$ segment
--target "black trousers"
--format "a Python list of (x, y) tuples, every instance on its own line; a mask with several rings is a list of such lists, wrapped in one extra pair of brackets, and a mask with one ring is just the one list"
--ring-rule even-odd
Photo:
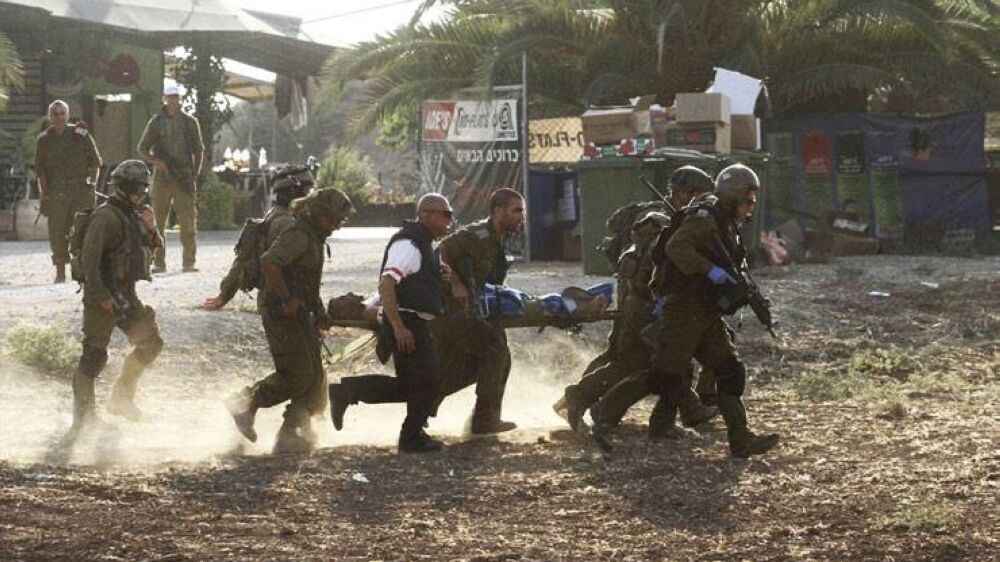
[(385, 338), (392, 348), (396, 376), (368, 375), (342, 378), (341, 383), (352, 400), (371, 404), (407, 402), (407, 414), (402, 426), (401, 437), (410, 437), (420, 432), (435, 408), (439, 391), (438, 365), (430, 332), (426, 322), (414, 313), (400, 311), (400, 315), (404, 324), (414, 337), (414, 349), (408, 353), (398, 352), (392, 327), (385, 321), (380, 327), (379, 338)]

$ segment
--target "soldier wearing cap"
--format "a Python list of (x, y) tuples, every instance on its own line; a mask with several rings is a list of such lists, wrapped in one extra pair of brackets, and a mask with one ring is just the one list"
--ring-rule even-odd
[[(287, 166), (276, 172), (271, 190), (275, 193), (275, 203), (265, 214), (262, 220), (265, 234), (265, 247), (269, 247), (278, 236), (294, 224), (294, 218), (289, 209), (291, 202), (295, 199), (305, 196), (315, 183), (311, 170), (305, 166)], [(219, 294), (204, 301), (202, 309), (213, 311), (222, 309), (235, 295), (243, 283), (244, 266), (237, 257), (232, 263), (230, 269), (220, 283)]]
[(36, 163), (38, 183), (42, 198), (42, 210), (47, 217), (48, 232), (53, 264), (56, 268), (55, 283), (66, 282), (66, 265), (69, 261), (67, 236), (73, 223), (74, 216), (78, 211), (93, 208), (95, 196), (94, 190), (102, 162), (94, 140), (83, 123), (68, 124), (69, 107), (63, 100), (55, 100), (49, 105), (48, 112), (49, 127), (37, 138)]
[(73, 431), (78, 432), (95, 420), (95, 380), (107, 362), (107, 348), (115, 326), (123, 331), (134, 348), (124, 361), (121, 375), (114, 384), (107, 408), (110, 413), (135, 421), (142, 415), (134, 402), (137, 383), (144, 370), (159, 354), (163, 347), (153, 309), (139, 301), (135, 288), (138, 279), (150, 280), (149, 267), (152, 251), (161, 245), (152, 210), (141, 204), (150, 182), (150, 172), (141, 160), (125, 160), (112, 171), (109, 182), (115, 189), (114, 194), (103, 204), (94, 210), (87, 223), (83, 243), (81, 259), (84, 278), (83, 289), (83, 351), (73, 378), (74, 412)]
[(294, 223), (277, 236), (260, 258), (264, 284), (258, 295), (258, 305), (275, 368), (274, 373), (228, 398), (227, 405), (239, 431), (250, 441), (257, 441), (254, 420), (257, 410), (288, 402), (274, 448), (274, 452), (293, 452), (311, 450), (317, 439), (311, 425), (311, 418), (325, 410), (327, 398), (327, 383), (321, 355), (322, 332), (332, 324), (320, 296), (321, 279), (327, 238), (340, 227), (354, 210), (349, 199), (341, 190), (333, 188), (317, 189), (291, 203)]
[(723, 319), (712, 288), (738, 282), (721, 264), (728, 262), (741, 263), (746, 255), (740, 227), (753, 214), (761, 184), (755, 172), (744, 165), (736, 164), (723, 169), (715, 179), (715, 193), (701, 196), (686, 208), (683, 222), (665, 244), (664, 258), (678, 272), (666, 287), (661, 326), (650, 382), (651, 389), (673, 406), (678, 406), (675, 397), (681, 395), (686, 385), (685, 379), (693, 357), (715, 373), (718, 405), (726, 425), (730, 451), (733, 456), (743, 458), (764, 453), (778, 444), (778, 434), (757, 435), (748, 429), (747, 414), (741, 398), (746, 386), (746, 370), (736, 351), (731, 333)]
[[(171, 85), (164, 88), (163, 105), (160, 110), (147, 124), (138, 146), (140, 156), (155, 168), (150, 195), (162, 237), (171, 208), (176, 212), (183, 249), (182, 262), (184, 272), (195, 271), (197, 223), (197, 181), (202, 169), (204, 147), (199, 122), (182, 111), (179, 86)], [(165, 246), (156, 251), (154, 273), (166, 272)]]

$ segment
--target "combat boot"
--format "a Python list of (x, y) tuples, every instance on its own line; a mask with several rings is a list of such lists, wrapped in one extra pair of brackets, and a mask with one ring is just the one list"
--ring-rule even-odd
[(487, 405), (484, 400), (477, 398), (472, 418), (471, 427), (471, 433), (475, 435), (484, 435), (501, 433), (515, 429), (518, 426), (513, 422), (505, 421), (501, 419), (499, 409)]
[(303, 453), (311, 451), (315, 445), (315, 433), (308, 427), (298, 424), (297, 422), (286, 417), (277, 434), (275, 442), (272, 450), (272, 454)]
[(139, 378), (143, 370), (143, 365), (134, 357), (130, 355), (126, 358), (123, 366), (122, 373), (113, 386), (111, 396), (106, 407), (108, 413), (123, 417), (131, 422), (139, 421), (142, 417), (143, 413), (134, 403), (135, 394)]
[(594, 422), (591, 428), (591, 436), (600, 449), (605, 453), (611, 453), (613, 450), (613, 446), (610, 440), (610, 436), (616, 427), (615, 424), (605, 421), (602, 416), (600, 402), (592, 406), (590, 410)]
[(248, 391), (240, 391), (229, 396), (225, 401), (225, 405), (230, 414), (233, 418), (238, 431), (247, 439), (252, 442), (257, 442), (257, 434), (254, 428), (254, 420), (256, 412), (259, 408), (252, 396), (248, 396)]
[(692, 407), (683, 409), (681, 415), (682, 424), (686, 427), (692, 428), (707, 422), (716, 417), (719, 413), (719, 408), (712, 406), (707, 406), (700, 403), (695, 403)]
[(86, 428), (91, 427), (99, 421), (96, 413), (95, 400), (95, 379), (77, 370), (73, 375), (72, 384), (73, 396), (74, 400), (73, 421), (70, 431), (72, 435), (77, 435)]
[(582, 419), (588, 408), (579, 395), (579, 392), (575, 386), (568, 386), (564, 393), (564, 399), (566, 406), (566, 418), (570, 426), (574, 432), (579, 432), (586, 426)]
[(347, 409), (351, 404), (357, 403), (357, 401), (353, 396), (349, 384), (343, 383), (338, 384), (330, 384), (328, 388), (330, 407), (332, 422), (336, 430), (340, 431), (343, 427), (344, 416)]
[(675, 440), (680, 439), (683, 435), (683, 431), (676, 427), (677, 408), (662, 397), (656, 403), (650, 415), (648, 423), (648, 436), (650, 440)]
[(741, 458), (749, 458), (750, 456), (763, 454), (776, 446), (779, 442), (779, 434), (774, 434), (756, 435), (751, 432), (749, 438), (744, 442), (735, 447), (731, 445), (730, 449), (732, 457)]
[(54, 283), (58, 284), (66, 282), (66, 267), (65, 263), (55, 264), (56, 270), (56, 274), (55, 278)]

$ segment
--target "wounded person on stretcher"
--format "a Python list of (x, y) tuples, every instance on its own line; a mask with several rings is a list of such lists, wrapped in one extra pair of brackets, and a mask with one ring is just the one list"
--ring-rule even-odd
[[(604, 313), (613, 299), (613, 283), (601, 283), (587, 288), (571, 286), (558, 293), (548, 293), (538, 296), (505, 286), (487, 284), (478, 301), (478, 314), (487, 319), (518, 318), (520, 325), (542, 327), (557, 319), (567, 320), (590, 317)], [(364, 321), (376, 326), (380, 308), (377, 294), (366, 299), (352, 292), (329, 300), (328, 311), (335, 324), (339, 320)]]

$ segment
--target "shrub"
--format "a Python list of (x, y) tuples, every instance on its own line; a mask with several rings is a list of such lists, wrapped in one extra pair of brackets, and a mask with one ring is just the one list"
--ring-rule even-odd
[(50, 372), (66, 372), (74, 369), (80, 354), (80, 347), (77, 341), (65, 333), (64, 329), (54, 326), (22, 325), (14, 328), (7, 336), (7, 353), (23, 364)]
[(198, 229), (203, 230), (231, 230), (236, 228), (234, 221), (235, 195), (233, 187), (218, 178), (214, 172), (209, 172), (202, 177), (198, 190)]
[(335, 187), (345, 192), (355, 206), (369, 202), (377, 189), (377, 180), (368, 163), (360, 157), (356, 151), (345, 147), (338, 147), (329, 153), (323, 160), (317, 173), (316, 181), (319, 187)]

